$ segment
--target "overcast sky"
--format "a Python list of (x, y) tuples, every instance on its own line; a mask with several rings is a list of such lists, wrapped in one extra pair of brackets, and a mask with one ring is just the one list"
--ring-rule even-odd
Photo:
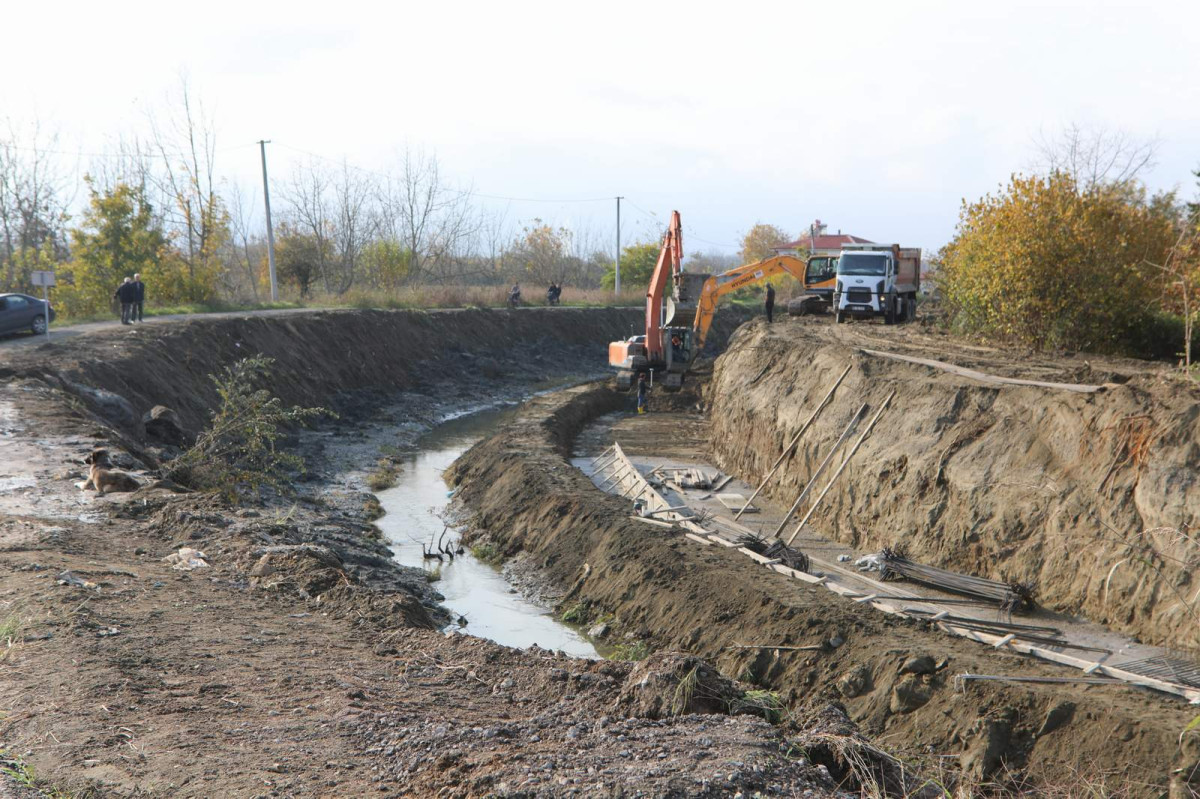
[(493, 201), (515, 223), (535, 216), (612, 235), (614, 195), (626, 195), (626, 240), (653, 232), (673, 208), (683, 215), (686, 249), (735, 250), (741, 234), (759, 220), (798, 234), (813, 218), (873, 240), (936, 248), (952, 236), (962, 198), (977, 198), (1033, 162), (1038, 131), (1052, 134), (1070, 122), (1103, 126), (1161, 142), (1149, 184), (1196, 194), (1190, 171), (1200, 165), (1200, 3), (832, 2), (812, 3), (496, 2), (324, 3), (23, 3), (6, 6), (0, 61), (0, 116), (20, 125), (36, 118), (71, 148), (102, 153), (119, 134), (138, 129), (185, 73), (215, 119), (219, 136), (218, 169), (259, 197), (257, 139), (268, 138), (272, 180), (284, 180), (301, 150), (371, 169), (383, 168), (407, 145), (436, 152), (446, 174), (484, 194), (554, 201)]

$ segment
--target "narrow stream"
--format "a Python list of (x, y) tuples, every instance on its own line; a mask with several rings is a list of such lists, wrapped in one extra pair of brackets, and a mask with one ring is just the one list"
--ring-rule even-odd
[(466, 553), (444, 564), (424, 561), (422, 544), (437, 539), (444, 527), (439, 515), (451, 500), (442, 473), (454, 460), (513, 413), (512, 407), (480, 411), (448, 420), (418, 441), (417, 450), (398, 459), (401, 469), (396, 486), (376, 493), (386, 514), (377, 523), (391, 547), (395, 558), (405, 565), (421, 567), (441, 575), (433, 587), (445, 597), (443, 605), (469, 621), (463, 631), (508, 646), (524, 648), (536, 643), (543, 648), (560, 650), (577, 657), (599, 658), (593, 645), (577, 631), (557, 620), (550, 612), (516, 594), (498, 570)]

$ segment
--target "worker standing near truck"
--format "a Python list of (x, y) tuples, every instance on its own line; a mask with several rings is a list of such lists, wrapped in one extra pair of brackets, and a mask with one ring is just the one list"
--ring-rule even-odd
[(773, 320), (773, 310), (775, 302), (775, 289), (773, 285), (768, 282), (766, 292), (765, 309), (769, 325)]

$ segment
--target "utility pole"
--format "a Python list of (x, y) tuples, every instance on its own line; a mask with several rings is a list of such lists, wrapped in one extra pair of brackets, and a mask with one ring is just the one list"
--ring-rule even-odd
[(259, 140), (262, 165), (265, 211), (268, 242), (268, 255), (271, 298), (272, 302), (278, 302), (278, 294), (276, 274), (275, 253), (269, 194), (266, 159), (265, 154), (265, 145), (270, 140)]
[(616, 196), (616, 246), (615, 269), (615, 295), (619, 297), (621, 288), (620, 283), (620, 267), (621, 247), (620, 224), (620, 203), (623, 198), (622, 196)]

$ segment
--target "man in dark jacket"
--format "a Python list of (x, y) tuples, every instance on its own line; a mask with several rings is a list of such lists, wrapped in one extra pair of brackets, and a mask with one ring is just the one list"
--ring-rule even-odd
[(773, 311), (775, 300), (775, 290), (774, 286), (768, 283), (766, 292), (765, 309), (769, 324), (773, 321)]
[(136, 292), (130, 277), (125, 277), (122, 283), (115, 292), (114, 297), (121, 303), (121, 324), (126, 325), (131, 324), (130, 318)]
[(134, 295), (133, 306), (131, 316), (131, 321), (143, 322), (143, 310), (145, 291), (145, 286), (140, 278), (140, 274), (135, 273), (133, 276)]
[(649, 385), (646, 379), (646, 373), (639, 373), (637, 385), (637, 413), (642, 414), (646, 413), (647, 405), (647, 400)]

